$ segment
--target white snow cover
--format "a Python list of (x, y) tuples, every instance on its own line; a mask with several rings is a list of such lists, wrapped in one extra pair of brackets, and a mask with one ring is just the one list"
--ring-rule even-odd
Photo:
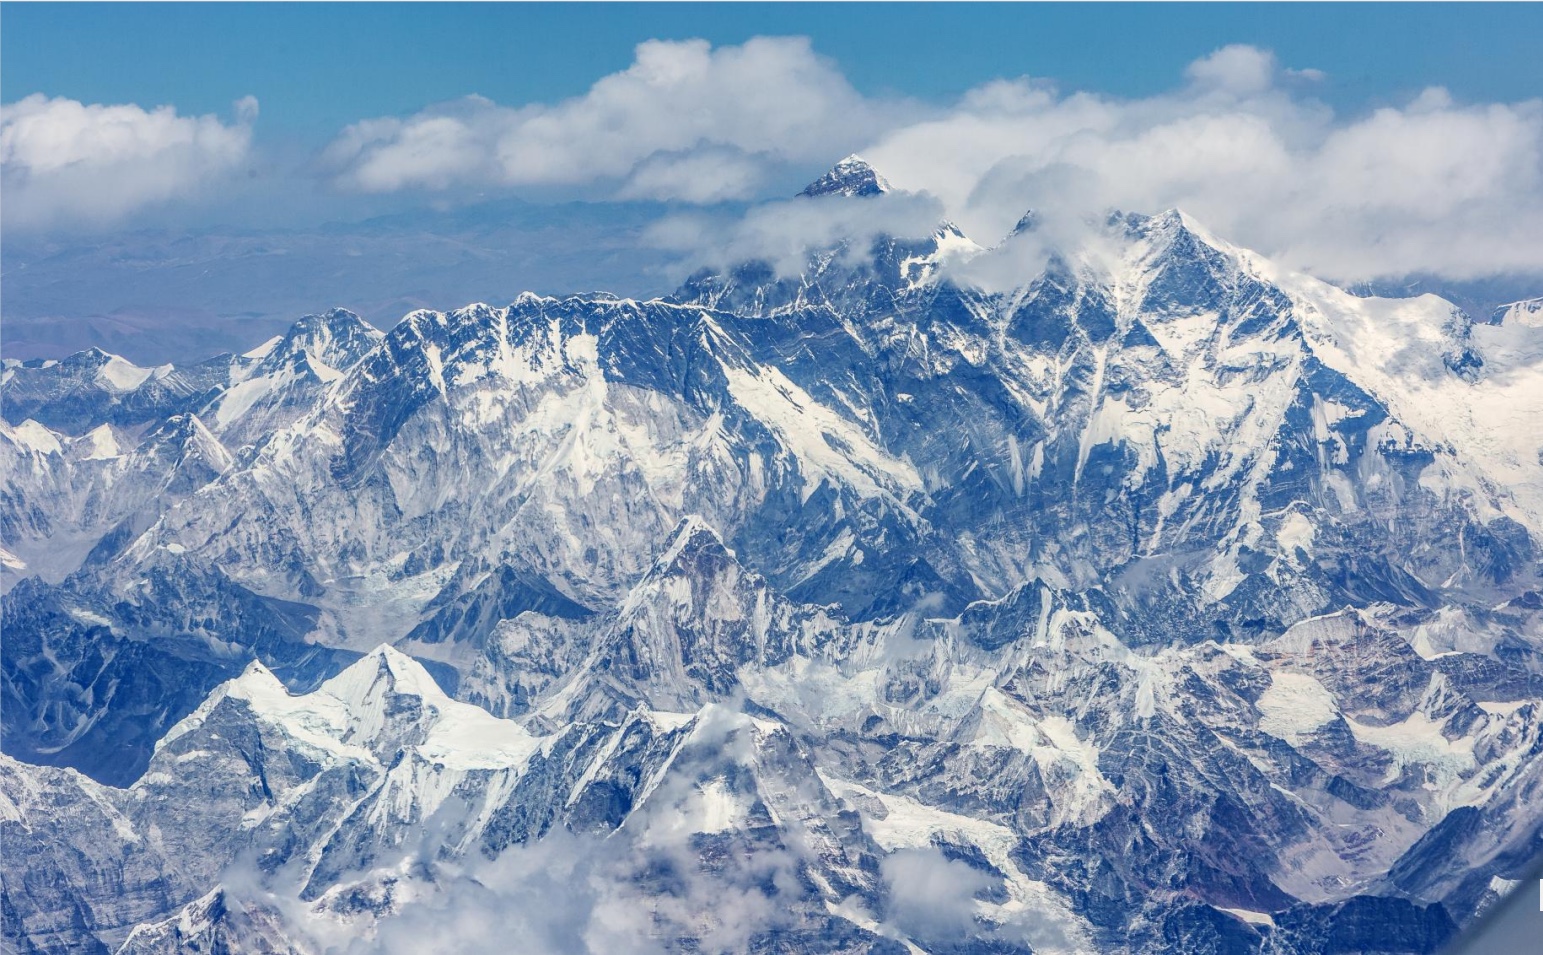
[(1084, 921), (1070, 910), (1065, 900), (1045, 883), (1028, 877), (1010, 856), (1020, 840), (1008, 827), (938, 809), (901, 795), (876, 792), (858, 784), (836, 778), (820, 770), (820, 779), (834, 794), (862, 808), (864, 827), (881, 847), (889, 851), (931, 848), (938, 839), (977, 846), (990, 863), (1006, 876), (1007, 899), (1002, 902), (976, 902), (979, 914), (997, 923), (1042, 922), (1055, 927), (1048, 937), (1036, 942), (1036, 950), (1051, 952), (1090, 952)]
[(1533, 298), (1501, 306), (1497, 313), (1497, 324), (1504, 326), (1523, 326), (1535, 328), (1543, 328), (1543, 298)]
[(156, 369), (139, 367), (116, 355), (111, 355), (108, 360), (98, 372), (98, 380), (110, 389), (122, 392), (134, 391), (156, 374)]
[(104, 424), (86, 433), (80, 440), (86, 452), (83, 456), (82, 460), (106, 460), (118, 457), (124, 453), (111, 426)]
[(214, 708), (227, 698), (246, 701), (258, 717), (278, 725), (298, 743), (335, 756), (374, 762), (369, 746), (387, 729), (393, 694), (419, 698), (427, 711), (428, 736), (416, 749), (427, 760), (457, 771), (487, 768), (520, 768), (539, 747), (539, 740), (513, 721), (498, 719), (479, 707), (453, 700), (445, 695), (423, 666), (400, 652), (383, 644), (311, 693), (295, 697), (263, 664), (253, 661), (241, 676), (221, 686), (195, 712), (173, 727), (157, 745), (157, 750), (203, 724)]
[(273, 392), (282, 383), (274, 377), (260, 376), (235, 383), (221, 395), (214, 406), (214, 421), (217, 428), (224, 429), (241, 418), (260, 400)]
[(847, 486), (867, 496), (885, 495), (891, 482), (901, 491), (920, 491), (923, 482), (914, 467), (883, 452), (854, 424), (817, 402), (776, 368), (767, 366), (754, 371), (726, 366), (730, 391), (737, 403), (776, 433), (804, 468), (804, 499), (814, 492), (824, 479)]
[[(1511, 327), (1471, 325), (1466, 343), (1460, 333), (1466, 322), (1450, 303), (1430, 294), (1408, 299), (1362, 298), (1214, 239), (1251, 270), (1284, 290), (1293, 301), (1314, 354), (1385, 403), (1396, 418), (1427, 446), (1454, 448), (1454, 456), (1472, 475), (1430, 468), (1423, 480), (1439, 491), (1460, 495), (1472, 490), (1476, 507), (1489, 495), (1498, 495), (1506, 512), (1535, 533), (1543, 533), (1543, 434), (1537, 423), (1543, 420), (1543, 327), (1517, 320)], [(1443, 359), (1465, 345), (1486, 362), (1473, 381), (1453, 373)], [(1532, 312), (1514, 308), (1507, 316)]]
[(1330, 722), (1338, 715), (1338, 707), (1332, 696), (1316, 678), (1306, 674), (1287, 671), (1272, 672), (1270, 685), (1255, 704), (1262, 715), (1260, 729), (1297, 746), (1309, 734)]
[(28, 419), (13, 427), (9, 426), (0, 420), (0, 433), (10, 438), (18, 444), (40, 454), (62, 454), (63, 446), (57, 433), (33, 420)]
[[(708, 692), (684, 665), (689, 640), (701, 666), (748, 647), (780, 661), (731, 662), (732, 694), (794, 724), (824, 782), (795, 796), (846, 801), (883, 854), (927, 852), (940, 841), (973, 844), (1006, 878), (1005, 901), (970, 903), (972, 913), (999, 923), (1036, 913), (1062, 925), (1074, 951), (1085, 927), (1065, 899), (1013, 861), (1025, 827), (1047, 832), (1093, 825), (1138, 791), (1108, 763), (1127, 732), (1175, 745), (1169, 765), (1191, 785), (1227, 792), (1255, 819), (1278, 818), (1284, 805), (1314, 821), (1280, 847), (1280, 886), (1306, 900), (1341, 898), (1373, 880), (1449, 810), (1513, 794), (1533, 765), (1537, 703), (1470, 699), (1435, 678), (1412, 713), (1409, 698), (1363, 708), (1328, 665), (1384, 625), (1425, 660), (1491, 650), (1496, 636), (1455, 606), (1405, 626), (1379, 604), (1301, 620), (1276, 640), (1127, 647), (1067, 579), (1098, 568), (1014, 565), (984, 586), (1022, 589), (978, 602), (962, 617), (845, 622), (834, 609), (790, 604), (734, 566), (730, 587), (673, 568), (696, 536), (730, 528), (728, 497), (764, 492), (769, 467), (800, 475), (805, 502), (822, 483), (901, 504), (885, 512), (916, 517), (940, 472), (889, 450), (858, 388), (823, 404), (778, 367), (746, 360), (710, 312), (678, 305), (728, 382), (703, 409), (617, 376), (595, 326), (636, 317), (637, 303), (610, 301), (578, 331), (557, 300), (524, 295), (513, 310), (481, 307), (409, 317), (424, 337), (401, 350), (412, 378), (391, 367), (336, 369), (312, 357), (240, 380), (184, 427), (187, 454), (228, 472), (190, 505), (166, 510), (121, 563), (213, 560), (266, 596), (293, 597), (280, 564), (259, 556), (272, 539), (293, 539), (324, 590), (317, 642), (363, 648), (408, 628), (447, 584), (481, 587), (499, 564), (540, 557), (558, 589), (606, 578), (577, 598), (603, 610), (581, 623), (524, 611), (518, 640), (397, 642), (483, 681), (465, 696), (507, 706), (515, 692), (497, 681), (563, 670), (517, 722), (452, 699), (415, 660), (383, 644), (311, 693), (293, 695), (260, 663), (222, 686), (158, 744), (157, 753), (230, 711), (325, 765), (362, 763), (379, 783), (360, 819), (401, 839), (460, 787), (484, 780), (499, 799), (595, 712), (622, 713), (675, 749), (704, 744)], [(1193, 222), (1174, 213), (1157, 238), (1136, 243), (1105, 263), (1118, 321), (1151, 332), (1155, 344), (1095, 343), (1076, 389), (1030, 388), (1068, 373), (1058, 357), (998, 355), (1015, 345), (969, 329), (999, 317), (975, 300), (970, 319), (928, 335), (925, 374), (960, 361), (998, 375), (1012, 399), (1064, 432), (1023, 447), (1008, 436), (1012, 491), (1021, 498), (1055, 452), (1071, 485), (1109, 501), (1158, 474), (1155, 529), (1130, 544), (1138, 556), (1168, 557), (1171, 540), (1203, 522), (1226, 523), (1201, 569), (1159, 564), (1175, 587), (1184, 573), (1210, 602), (1227, 602), (1246, 578), (1242, 549), (1263, 555), (1276, 582), (1339, 546), (1329, 515), (1386, 475), (1370, 454), (1363, 475), (1342, 474), (1361, 408), (1314, 394), (1297, 438), (1316, 450), (1329, 501), (1300, 499), (1267, 513), (1258, 490), (1277, 463), (1273, 447), (1315, 354), (1395, 410), (1367, 433), (1368, 444), (1437, 449), (1420, 482), (1487, 517), (1503, 513), (1531, 522), (1543, 495), (1525, 456), (1538, 434), (1519, 417), (1484, 417), (1539, 385), (1543, 339), (1524, 319), (1473, 327), (1436, 299), (1367, 303), (1296, 275), (1280, 279), (1293, 302), (1269, 331), (1226, 340), (1216, 311), (1145, 314), (1140, 304), (1164, 241)], [(1014, 771), (1044, 784), (1020, 817), (965, 808), (927, 783), (887, 792), (816, 741), (830, 732), (880, 748), (889, 734), (946, 744), (945, 782), (989, 791)], [(743, 831), (762, 804), (784, 829), (792, 793), (750, 789), (719, 765), (657, 790), (665, 770), (651, 767), (634, 805), (666, 791), (681, 835)], [(387, 400), (430, 398), (380, 455), (379, 480), (338, 486), (352, 407), (385, 381)], [(120, 481), (134, 432), (103, 427), (69, 440), (32, 421), (0, 428), (30, 465), (60, 456)], [(784, 578), (800, 583), (833, 567), (883, 556), (857, 523), (837, 513), (839, 532), (801, 556)], [(1332, 798), (1284, 761), (1278, 740), (1360, 785), (1399, 788), (1397, 809)], [(317, 388), (268, 443), (234, 457), (221, 445), (302, 379)], [(628, 748), (608, 724), (551, 808), (574, 812)], [(1010, 611), (1015, 598), (1039, 600), (998, 643), (970, 641), (969, 615)], [(1100, 476), (1094, 450), (1115, 443), (1133, 454), (1123, 489)], [(609, 655), (624, 635), (660, 674), (639, 685)], [(746, 452), (728, 423), (738, 414), (762, 423), (775, 437)], [(1251, 254), (1218, 245), (1239, 276), (1278, 274)], [(1321, 612), (1323, 593), (1283, 593), (1281, 614)], [(1228, 754), (1242, 781), (1203, 762), (1208, 749)], [(1483, 362), (1460, 376), (1446, 360), (1468, 348)], [(112, 617), (73, 606), (75, 621), (113, 627)], [(1268, 913), (1226, 908), (1247, 923), (1269, 925)], [(263, 804), (242, 822), (256, 827), (278, 810)], [(861, 925), (861, 907), (827, 903)], [(442, 543), (438, 565), (409, 572)], [(1042, 394), (1081, 403), (1058, 410)], [(779, 724), (741, 717), (770, 734)], [(1186, 750), (1189, 727), (1205, 742)]]
[(283, 341), (283, 336), (279, 335), (275, 335), (256, 347), (242, 354), (243, 358), (258, 360), (264, 358), (271, 353), (273, 349)]

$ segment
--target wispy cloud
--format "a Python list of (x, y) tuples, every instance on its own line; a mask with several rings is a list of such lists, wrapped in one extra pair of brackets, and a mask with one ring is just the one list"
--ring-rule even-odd
[(75, 100), (34, 95), (0, 108), (0, 173), (5, 191), (4, 214), (7, 227), (36, 228), (81, 224), (97, 225), (115, 222), (146, 206), (196, 195), (239, 169), (248, 157), (259, 103), (249, 96), (235, 104), (235, 121), (227, 123), (214, 116), (179, 116), (172, 106), (145, 109), (133, 104), (84, 104)]
[(924, 849), (902, 849), (883, 858), (881, 865), (881, 874), (889, 890), (887, 912), (888, 919), (908, 935), (924, 939), (954, 939), (968, 937), (975, 923), (977, 895), (992, 886), (993, 880), (986, 874), (961, 861), (948, 859), (936, 848), (929, 847)]
[(767, 261), (781, 274), (794, 275), (807, 264), (808, 250), (844, 244), (849, 255), (865, 256), (876, 236), (919, 238), (932, 233), (947, 213), (942, 203), (927, 194), (895, 193), (851, 201), (842, 198), (798, 199), (773, 201), (752, 206), (742, 217), (728, 218), (703, 214), (679, 214), (664, 218), (645, 231), (644, 238), (651, 246), (679, 253), (689, 268), (704, 266), (729, 267), (752, 260)]
[[(264, 913), (306, 950), (327, 955), (440, 951), (503, 951), (516, 939), (520, 952), (643, 955), (682, 950), (682, 939), (703, 955), (724, 955), (755, 950), (764, 938), (824, 912), (823, 902), (799, 873), (819, 860), (795, 824), (776, 840), (745, 828), (743, 818), (716, 818), (728, 802), (746, 813), (758, 797), (754, 776), (757, 751), (751, 719), (728, 706), (704, 710), (688, 741), (672, 754), (669, 769), (617, 827), (554, 824), (542, 837), (508, 847), (491, 859), (478, 850), (450, 854), (444, 847), (458, 842), (479, 809), (452, 797), (421, 822), (416, 837), (391, 846), (388, 834), (365, 856), (367, 867), (345, 874), (337, 888), (312, 903), (299, 897), (309, 869), (301, 856), (276, 873), (263, 871), (251, 855), (240, 856), (220, 877), (230, 900)], [(356, 898), (372, 899), (370, 911), (360, 911)]]

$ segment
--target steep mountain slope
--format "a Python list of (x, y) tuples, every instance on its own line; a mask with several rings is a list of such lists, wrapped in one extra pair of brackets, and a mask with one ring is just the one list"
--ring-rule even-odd
[[(1433, 951), (1526, 869), (1543, 829), (1535, 804), (1543, 682), (1543, 444), (1543, 333), (1523, 302), (1483, 325), (1439, 299), (1360, 299), (1230, 246), (1181, 213), (1109, 216), (1004, 292), (976, 288), (964, 266), (1011, 273), (1039, 244), (1034, 217), (989, 249), (944, 222), (929, 234), (815, 248), (795, 275), (762, 261), (693, 276), (670, 300), (521, 296), (509, 306), (414, 312), (384, 336), (342, 310), (311, 317), (247, 355), (130, 376), (99, 356), (7, 367), (3, 511), (13, 586), (4, 599), (4, 830), (39, 861), (5, 882), (8, 934), (45, 950), (344, 951), (355, 938), (412, 951), (414, 931), (525, 931), (565, 951), (647, 936), (665, 950), (923, 951)], [(851, 156), (796, 202), (885, 203), (893, 196), (881, 175)]]
[(382, 334), (341, 309), (302, 319), (287, 332), (241, 357), (221, 356), (185, 370), (168, 365), (146, 370), (94, 349), (62, 361), (6, 362), (3, 390), (5, 422), (0, 422), (0, 463), (9, 477), (0, 506), (0, 529), (16, 563), (3, 581), (7, 590), (19, 576), (36, 575), (54, 583), (78, 569), (87, 558), (106, 559), (153, 524), (161, 513), (232, 467), (234, 453), (299, 417), (318, 401), (325, 386), (370, 349)]
[[(194, 413), (169, 416), (135, 443), (111, 425), (101, 424), (77, 438), (58, 433), (30, 419), (13, 428), (0, 421), (0, 460), (10, 480), (0, 507), (0, 525), (8, 548), (33, 574), (56, 583), (93, 557), (103, 558), (117, 542), (132, 540), (152, 524), (164, 509), (188, 496), (230, 468), (233, 456)], [(8, 575), (5, 581), (7, 588), (15, 581)]]

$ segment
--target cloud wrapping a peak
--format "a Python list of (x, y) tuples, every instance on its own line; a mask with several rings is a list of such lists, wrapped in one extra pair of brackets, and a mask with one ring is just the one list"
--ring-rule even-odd
[(897, 186), (937, 194), (953, 219), (986, 245), (1006, 232), (1026, 207), (1068, 222), (1111, 209), (1151, 212), (1180, 207), (1226, 238), (1331, 280), (1359, 280), (1427, 272), (1455, 279), (1543, 270), (1543, 103), (1458, 105), (1439, 87), (1427, 90), (1407, 104), (1344, 120), (1320, 103), (1291, 91), (1317, 71), (1282, 71), (1270, 53), (1235, 45), (1195, 61), (1186, 72), (1188, 83), (1169, 94), (1127, 101), (1080, 92), (1066, 95), (1029, 80), (995, 82), (972, 92), (945, 115), (891, 129), (865, 151)]
[(664, 218), (645, 231), (644, 240), (654, 247), (680, 253), (688, 267), (708, 266), (723, 269), (754, 260), (767, 263), (782, 277), (796, 276), (807, 265), (809, 250), (843, 246), (847, 254), (855, 258), (867, 255), (874, 239), (883, 235), (915, 240), (933, 233), (945, 216), (944, 205), (926, 194), (901, 193), (854, 199), (844, 197), (800, 198), (765, 203), (752, 207), (741, 217), (728, 220), (698, 215), (677, 215)]
[(239, 168), (248, 158), (259, 104), (250, 95), (235, 103), (236, 122), (227, 124), (214, 116), (181, 116), (169, 105), (147, 110), (133, 104), (102, 105), (36, 94), (0, 108), (0, 173), (5, 191), (5, 224), (23, 228), (105, 224), (117, 221), (146, 206), (196, 194)]

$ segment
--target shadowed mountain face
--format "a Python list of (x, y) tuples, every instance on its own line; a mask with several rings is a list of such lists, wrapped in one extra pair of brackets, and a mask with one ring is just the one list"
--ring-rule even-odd
[[(6, 366), (3, 390), (5, 621), (0, 827), (25, 864), (4, 872), (6, 931), (24, 950), (318, 952), (439, 942), (474, 951), (516, 931), (563, 951), (646, 937), (664, 951), (1433, 952), (1500, 897), (1536, 854), (1543, 695), (1543, 441), (1543, 328), (1524, 301), (1479, 324), (1444, 300), (1356, 297), (1237, 250), (1178, 213), (1113, 216), (1009, 291), (987, 293), (953, 280), (960, 260), (1011, 262), (1033, 219), (991, 250), (944, 224), (931, 234), (813, 251), (798, 275), (760, 263), (696, 275), (667, 300), (521, 295), (509, 306), (413, 312), (384, 335), (344, 310), (315, 315), (242, 355), (147, 368), (101, 351)], [(804, 191), (809, 203), (867, 203), (889, 186), (854, 156)]]

